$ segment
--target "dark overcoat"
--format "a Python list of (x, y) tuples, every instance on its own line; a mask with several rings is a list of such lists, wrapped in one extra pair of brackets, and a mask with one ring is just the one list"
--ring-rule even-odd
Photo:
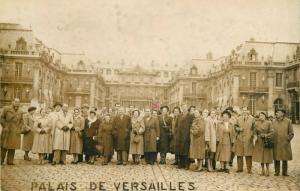
[(116, 150), (119, 151), (125, 151), (129, 152), (130, 138), (130, 133), (132, 128), (131, 125), (131, 118), (127, 115), (124, 114), (122, 120), (120, 115), (118, 115), (114, 118), (113, 125), (113, 132), (114, 136), (116, 139)]
[(99, 136), (100, 138), (100, 143), (103, 147), (103, 155), (108, 157), (113, 155), (113, 140), (112, 133), (113, 129), (112, 122), (113, 121), (107, 122), (103, 120), (100, 126)]
[(292, 154), (291, 143), (290, 143), (294, 136), (294, 133), (291, 121), (289, 119), (285, 118), (282, 120), (276, 120), (273, 122), (274, 132), (274, 151), (273, 149), (274, 160), (292, 160)]
[(175, 141), (176, 139), (175, 148), (175, 154), (183, 156), (189, 156), (190, 138), (190, 130), (194, 117), (192, 114), (188, 113), (183, 114), (183, 113), (178, 116), (176, 124), (176, 135)]
[(149, 119), (146, 117), (143, 118), (145, 126), (144, 139), (144, 152), (157, 152), (157, 137), (160, 137), (160, 132), (159, 123), (157, 117), (150, 117)]
[(170, 145), (169, 134), (172, 133), (172, 117), (171, 117), (167, 115), (165, 116), (162, 115), (158, 116), (160, 131), (160, 138), (158, 142), (158, 151), (161, 152), (166, 153), (170, 151)]
[(8, 107), (4, 107), (1, 116), (1, 124), (3, 128), (1, 136), (1, 147), (5, 148), (6, 149), (20, 149), (21, 139), (21, 133), (23, 125), (23, 113), (20, 109), (16, 111), (14, 110), (12, 106), (6, 106)]

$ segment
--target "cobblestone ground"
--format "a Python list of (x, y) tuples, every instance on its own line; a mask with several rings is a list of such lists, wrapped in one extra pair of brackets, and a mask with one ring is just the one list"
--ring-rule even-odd
[[(81, 164), (75, 165), (70, 165), (71, 156), (68, 156), (68, 164), (52, 166), (50, 165), (37, 165), (37, 156), (31, 155), (35, 160), (26, 163), (22, 158), (23, 152), (19, 150), (16, 155), (15, 166), (9, 166), (6, 165), (1, 168), (1, 190), (5, 191), (30, 190), (74, 190), (75, 186), (79, 190), (90, 190), (91, 183), (93, 189), (97, 185), (97, 191), (99, 189), (101, 182), (106, 182), (101, 185), (107, 190), (116, 190), (115, 186), (121, 183), (119, 190), (179, 190), (179, 188), (186, 190), (192, 187), (187, 183), (194, 182), (195, 190), (222, 190), (226, 191), (235, 190), (251, 190), (255, 191), (260, 190), (281, 190), (300, 190), (300, 126), (294, 126), (295, 136), (292, 142), (293, 152), (293, 161), (289, 162), (289, 177), (281, 177), (283, 176), (273, 177), (274, 171), (273, 164), (271, 167), (271, 176), (267, 177), (259, 175), (260, 171), (260, 164), (254, 163), (253, 174), (241, 173), (235, 173), (236, 167), (236, 160), (229, 174), (215, 172), (211, 173), (205, 172), (196, 172), (176, 169), (172, 165), (174, 158), (170, 155), (167, 161), (168, 165), (156, 165), (152, 166), (146, 165), (138, 165), (116, 166), (116, 156), (113, 160), (113, 163), (106, 166), (101, 166), (101, 159), (97, 160), (96, 165)], [(139, 183), (137, 189), (131, 185), (135, 186), (135, 182)], [(125, 187), (121, 186), (123, 182)]]

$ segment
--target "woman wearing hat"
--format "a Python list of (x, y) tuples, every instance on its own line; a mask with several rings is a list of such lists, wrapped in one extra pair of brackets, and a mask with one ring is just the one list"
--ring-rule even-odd
[(73, 121), (73, 126), (70, 130), (70, 148), (69, 153), (72, 154), (73, 154), (73, 161), (70, 163), (75, 164), (79, 163), (78, 162), (78, 155), (82, 154), (83, 145), (82, 136), (82, 132), (84, 128), (84, 121), (83, 117), (80, 116), (80, 110), (79, 108), (75, 108), (74, 110)]
[(104, 116), (104, 118), (100, 126), (98, 136), (103, 147), (103, 152), (104, 160), (102, 164), (105, 165), (107, 165), (111, 160), (114, 152), (113, 143), (112, 130), (113, 132), (112, 120), (110, 114), (106, 113)]
[(132, 127), (130, 135), (130, 141), (129, 154), (132, 154), (133, 162), (133, 164), (139, 164), (141, 155), (144, 155), (144, 138), (143, 136), (145, 129), (144, 121), (140, 117), (140, 111), (138, 110), (133, 110), (132, 113), (132, 117), (131, 121)]
[(39, 164), (44, 164), (44, 158), (46, 154), (48, 154), (52, 153), (52, 136), (51, 138), (52, 123), (50, 119), (50, 118), (47, 117), (45, 109), (42, 108), (40, 111), (40, 115), (41, 115), (37, 120), (34, 126), (34, 132), (35, 132), (32, 150), (32, 152), (38, 154), (39, 156)]
[[(264, 112), (260, 112), (259, 115), (259, 119), (255, 122), (254, 127), (254, 138), (253, 143), (254, 141), (253, 159), (256, 163), (257, 162), (261, 163), (261, 166), (262, 170), (261, 175), (269, 176), (269, 164), (272, 163), (273, 159), (273, 148), (266, 145), (268, 141), (273, 142), (273, 138), (274, 132), (273, 127), (271, 122), (267, 120), (267, 116)], [(266, 172), (264, 169), (264, 164), (266, 167)]]
[(205, 150), (206, 146), (205, 137), (206, 123), (205, 119), (201, 116), (201, 113), (197, 110), (195, 110), (194, 113), (195, 118), (194, 118), (190, 132), (191, 136), (190, 148), (189, 153), (189, 157), (192, 159), (196, 159), (197, 161), (197, 165), (195, 171), (202, 171), (202, 162), (204, 158), (205, 160)]
[(23, 136), (22, 149), (23, 150), (25, 151), (24, 160), (30, 161), (31, 160), (29, 156), (29, 152), (31, 151), (33, 143), (34, 135), (34, 127), (35, 119), (34, 114), (37, 108), (33, 106), (32, 106), (28, 108), (28, 113), (24, 115), (24, 124), (22, 132)]
[(230, 112), (225, 110), (221, 115), (223, 120), (218, 124), (217, 133), (217, 142), (216, 161), (220, 161), (221, 163), (221, 169), (217, 171), (222, 172), (224, 172), (229, 173), (229, 169), (227, 169), (227, 165), (230, 161), (231, 160), (231, 156), (232, 146), (234, 142), (234, 130), (233, 125), (230, 121), (231, 116)]
[(97, 155), (96, 144), (96, 140), (98, 133), (100, 122), (100, 121), (101, 120), (97, 119), (97, 115), (95, 111), (93, 110), (92, 109), (89, 113), (89, 117), (85, 120), (84, 133), (84, 151), (85, 155), (89, 156), (89, 160), (87, 162), (90, 164), (94, 164), (95, 158), (96, 153)]

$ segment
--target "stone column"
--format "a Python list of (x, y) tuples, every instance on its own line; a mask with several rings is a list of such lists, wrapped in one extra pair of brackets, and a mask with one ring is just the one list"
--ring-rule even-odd
[(233, 76), (233, 81), (232, 90), (233, 106), (234, 107), (239, 107), (239, 77), (237, 76)]
[(94, 106), (95, 102), (95, 82), (91, 82), (90, 85), (90, 107), (94, 107), (95, 105)]
[(274, 102), (274, 76), (273, 74), (269, 72), (268, 75), (268, 102), (267, 102), (268, 104), (267, 109), (268, 115), (274, 115), (273, 100)]

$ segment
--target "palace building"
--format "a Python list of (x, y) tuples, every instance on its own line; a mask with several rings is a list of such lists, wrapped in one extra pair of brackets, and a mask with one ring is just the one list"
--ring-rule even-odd
[(84, 54), (64, 53), (52, 48), (47, 47), (42, 41), (35, 37), (31, 29), (25, 29), (20, 24), (0, 23), (0, 63), (1, 89), (0, 96), (1, 106), (9, 104), (13, 98), (20, 98), (23, 105), (38, 104), (50, 106), (55, 102), (64, 102), (73, 107), (80, 106), (85, 103), (95, 107), (112, 107), (117, 103), (126, 106), (132, 105), (139, 108), (158, 108), (162, 105), (168, 105), (172, 108), (183, 103), (195, 106), (200, 109), (223, 108), (230, 106), (237, 108), (241, 106), (247, 106), (252, 114), (256, 114), (260, 111), (265, 111), (269, 114), (274, 114), (275, 108), (286, 108), (293, 122), (300, 122), (299, 102), (300, 98), (300, 43), (274, 42), (261, 42), (253, 40), (247, 41), (233, 49), (229, 55), (214, 59), (212, 53), (208, 53), (205, 59), (192, 59), (187, 63), (180, 66), (168, 64), (160, 64), (153, 61), (149, 64), (141, 63), (127, 63), (123, 60), (118, 63), (102, 62), (94, 62), (88, 59)]

